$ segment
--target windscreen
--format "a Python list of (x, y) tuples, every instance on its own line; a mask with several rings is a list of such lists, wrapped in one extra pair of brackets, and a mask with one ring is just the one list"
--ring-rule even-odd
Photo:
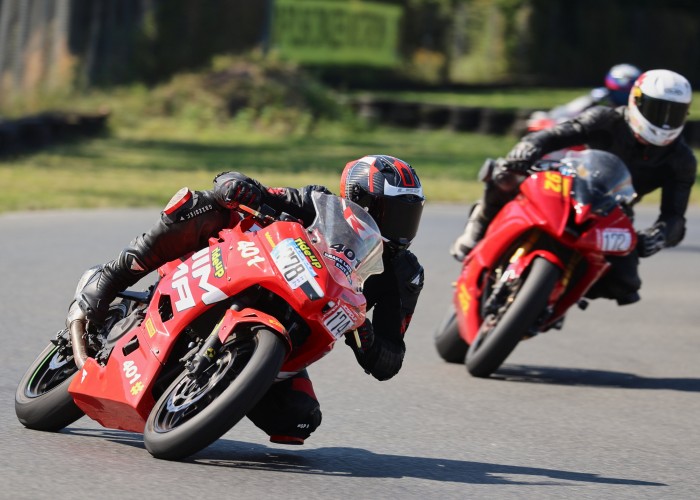
[(351, 201), (337, 196), (314, 192), (312, 198), (317, 215), (308, 230), (312, 235), (311, 241), (324, 259), (336, 281), (345, 286), (349, 285), (355, 289), (361, 289), (365, 281), (369, 276), (383, 272), (382, 254), (383, 244), (380, 232), (374, 220), (363, 208)]
[(606, 216), (617, 204), (630, 204), (636, 196), (632, 183), (630, 172), (622, 160), (613, 154), (598, 150), (570, 151), (562, 161), (563, 166), (562, 171), (570, 171), (573, 175), (572, 198), (582, 205), (590, 205), (593, 212)]

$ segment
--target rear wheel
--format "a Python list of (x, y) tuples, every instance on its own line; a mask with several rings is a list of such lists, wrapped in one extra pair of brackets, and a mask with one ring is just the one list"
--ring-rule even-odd
[[(502, 299), (498, 299), (491, 312), (485, 314), (480, 330), (467, 352), (465, 363), (470, 374), (477, 377), (487, 377), (497, 370), (539, 318), (547, 305), (549, 297), (561, 275), (560, 268), (543, 258), (535, 258), (531, 265), (529, 272), (520, 283), (514, 285), (503, 295)], [(490, 300), (487, 296), (483, 300)]]
[(57, 431), (69, 425), (83, 416), (83, 412), (77, 407), (72, 397), (68, 392), (68, 388), (77, 370), (67, 338), (67, 331), (63, 331), (57, 340), (57, 345), (50, 343), (33, 362), (22, 378), (17, 388), (15, 396), (15, 409), (17, 417), (24, 426), (32, 429), (46, 431)]
[(277, 376), (286, 355), (286, 345), (278, 335), (267, 329), (259, 328), (252, 335), (239, 337), (225, 344), (207, 369), (196, 379), (190, 378), (186, 370), (173, 382), (156, 403), (147, 420), (144, 432), (144, 439), (147, 450), (156, 458), (175, 460), (186, 457), (208, 446), (232, 428), (258, 401), (267, 391)]
[(460, 336), (457, 317), (454, 306), (450, 306), (443, 320), (435, 333), (435, 345), (439, 355), (445, 361), (451, 363), (463, 363), (469, 346)]

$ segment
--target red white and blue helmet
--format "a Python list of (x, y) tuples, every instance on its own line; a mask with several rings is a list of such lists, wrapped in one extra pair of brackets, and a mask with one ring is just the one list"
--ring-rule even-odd
[(623, 105), (627, 103), (629, 94), (634, 83), (641, 74), (640, 69), (630, 64), (619, 64), (612, 67), (608, 72), (605, 78), (605, 85), (609, 92), (609, 97), (613, 104), (617, 106)]
[(369, 155), (347, 163), (342, 174), (340, 184), (340, 195), (364, 207), (376, 222), (385, 240), (397, 248), (407, 248), (416, 235), (422, 214), (425, 199), (420, 181), (414, 169), (407, 163), (397, 158), (386, 155)]

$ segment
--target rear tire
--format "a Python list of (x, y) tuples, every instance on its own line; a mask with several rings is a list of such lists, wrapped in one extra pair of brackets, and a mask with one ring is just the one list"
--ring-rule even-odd
[(24, 426), (32, 429), (53, 432), (60, 430), (74, 422), (84, 415), (68, 392), (68, 388), (77, 371), (72, 355), (65, 357), (61, 355), (59, 348), (50, 343), (34, 361), (30, 366), (20, 381), (15, 394), (15, 409), (17, 417)]
[(182, 459), (212, 444), (244, 417), (267, 391), (278, 374), (286, 355), (286, 345), (278, 335), (267, 329), (260, 327), (253, 336), (228, 342), (221, 350), (217, 358), (196, 381), (189, 379), (187, 369), (172, 383), (156, 403), (147, 420), (144, 431), (144, 440), (147, 451), (157, 458), (171, 460)]
[(439, 355), (445, 361), (449, 363), (464, 363), (469, 346), (462, 338), (459, 331), (457, 317), (454, 306), (450, 306), (442, 322), (435, 332), (435, 345)]
[(481, 330), (467, 352), (465, 363), (470, 374), (476, 377), (487, 377), (497, 370), (514, 349), (523, 337), (535, 323), (547, 305), (549, 297), (561, 275), (561, 270), (554, 264), (543, 258), (535, 258), (531, 265), (530, 271), (510, 304), (495, 326), (490, 330)]

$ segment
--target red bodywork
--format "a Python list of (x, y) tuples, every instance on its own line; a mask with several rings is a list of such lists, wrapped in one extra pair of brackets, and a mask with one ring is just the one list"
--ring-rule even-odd
[[(298, 222), (276, 222), (255, 232), (243, 232), (242, 225), (221, 231), (218, 239), (210, 239), (209, 246), (195, 253), (186, 260), (172, 262), (159, 269), (161, 276), (142, 322), (119, 339), (104, 367), (90, 357), (68, 388), (78, 406), (90, 417), (105, 427), (142, 432), (149, 414), (155, 403), (152, 389), (179, 336), (192, 321), (218, 303), (228, 299), (255, 285), (259, 285), (283, 298), (309, 325), (311, 333), (302, 346), (293, 349), (288, 332), (279, 320), (263, 312), (250, 308), (240, 310), (228, 309), (223, 316), (218, 333), (222, 343), (243, 324), (262, 324), (275, 331), (287, 342), (289, 353), (280, 372), (280, 378), (296, 373), (330, 352), (339, 335), (324, 327), (324, 320), (342, 308), (349, 329), (357, 328), (364, 320), (367, 305), (364, 296), (352, 290), (346, 277), (330, 266), (309, 240), (309, 235)], [(284, 278), (271, 253), (279, 244), (283, 246), (298, 245), (314, 269), (315, 291), (303, 286), (292, 288)], [(172, 317), (163, 322), (158, 306), (168, 299), (172, 307)]]
[(626, 255), (636, 247), (636, 234), (630, 220), (617, 205), (607, 216), (600, 216), (590, 211), (590, 207), (578, 205), (570, 196), (572, 178), (553, 171), (532, 174), (522, 183), (518, 197), (505, 205), (491, 223), (484, 238), (465, 259), (461, 274), (456, 284), (454, 299), (460, 334), (467, 343), (471, 344), (477, 335), (482, 321), (480, 307), (487, 276), (506, 259), (510, 260), (508, 271), (515, 277), (521, 276), (536, 257), (543, 257), (562, 269), (562, 277), (549, 298), (549, 307), (551, 313), (540, 327), (540, 331), (546, 330), (566, 313), (607, 270), (609, 266), (604, 255)]

